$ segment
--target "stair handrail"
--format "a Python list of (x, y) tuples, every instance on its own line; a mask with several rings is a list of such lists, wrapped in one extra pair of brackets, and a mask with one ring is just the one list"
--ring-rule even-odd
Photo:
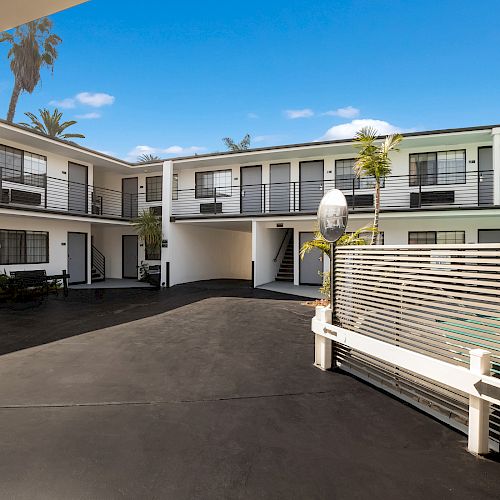
[(99, 271), (102, 276), (105, 277), (105, 256), (93, 245), (91, 245), (91, 254), (92, 266), (95, 267), (97, 271)]
[(273, 261), (276, 262), (280, 254), (287, 237), (292, 229), (293, 228), (287, 228), (285, 232), (285, 234), (281, 242), (280, 246), (276, 255)]

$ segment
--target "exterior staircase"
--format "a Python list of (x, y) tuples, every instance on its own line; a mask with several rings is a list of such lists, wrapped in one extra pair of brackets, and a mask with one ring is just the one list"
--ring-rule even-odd
[(293, 234), (289, 241), (283, 256), (280, 266), (279, 270), (276, 277), (276, 281), (294, 282), (294, 259), (293, 248), (294, 250)]
[(91, 282), (104, 281), (105, 279), (105, 257), (97, 248), (92, 245), (91, 250), (91, 260), (92, 264), (91, 269)]

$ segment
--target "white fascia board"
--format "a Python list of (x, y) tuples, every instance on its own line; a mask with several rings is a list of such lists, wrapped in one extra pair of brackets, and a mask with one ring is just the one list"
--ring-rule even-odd
[(0, 20), (0, 31), (6, 31), (28, 22), (41, 18), (86, 2), (89, 0), (18, 0), (14, 1), (3, 1), (1, 7), (2, 14)]
[(22, 217), (42, 219), (75, 221), (95, 224), (95, 223), (120, 226), (129, 226), (132, 224), (128, 221), (92, 217), (86, 217), (68, 214), (62, 214), (39, 211), (21, 210), (4, 208), (0, 208), (0, 216), (5, 217)]

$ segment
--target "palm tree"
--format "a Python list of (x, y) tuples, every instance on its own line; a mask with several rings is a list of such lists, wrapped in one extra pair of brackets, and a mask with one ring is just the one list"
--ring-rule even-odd
[[(303, 243), (299, 253), (300, 258), (303, 259), (305, 254), (315, 249), (320, 250), (325, 255), (330, 256), (331, 243), (327, 241), (319, 231), (315, 231), (314, 239)], [(362, 227), (351, 233), (346, 233), (342, 235), (336, 243), (337, 246), (365, 245), (367, 240), (363, 237), (363, 233), (374, 233), (375, 229), (372, 227)]]
[[(300, 258), (303, 259), (306, 254), (316, 249), (320, 250), (322, 254), (331, 258), (331, 243), (326, 240), (320, 232), (316, 229), (314, 239), (303, 243), (299, 253)], [(366, 245), (366, 240), (363, 236), (363, 233), (374, 233), (375, 231), (373, 227), (365, 226), (351, 233), (346, 233), (342, 235), (336, 243), (337, 246)], [(330, 271), (320, 273), (323, 280), (322, 285), (319, 292), (326, 297), (329, 297), (330, 293)]]
[(226, 146), (229, 151), (241, 151), (248, 150), (250, 147), (251, 138), (249, 134), (246, 134), (243, 138), (239, 143), (234, 142), (233, 138), (227, 137), (223, 138), (222, 140)]
[(364, 127), (356, 133), (354, 140), (359, 151), (354, 167), (354, 172), (358, 178), (368, 176), (374, 178), (375, 184), (375, 192), (374, 215), (372, 236), (370, 244), (376, 244), (378, 240), (378, 234), (380, 206), (380, 194), (381, 180), (391, 174), (391, 161), (388, 154), (392, 151), (398, 151), (397, 147), (403, 138), (401, 134), (393, 134), (386, 137), (382, 144), (376, 144), (378, 133), (373, 127)]
[(139, 156), (138, 155), (137, 162), (140, 163), (148, 163), (161, 160), (161, 158), (156, 155), (152, 154), (143, 154)]
[(64, 131), (69, 127), (77, 123), (75, 120), (68, 121), (61, 123), (62, 113), (56, 108), (51, 115), (50, 110), (43, 108), (39, 110), (40, 118), (29, 112), (24, 113), (31, 121), (31, 123), (20, 123), (20, 125), (33, 129), (50, 137), (63, 139), (78, 138), (85, 138), (84, 134), (72, 133), (65, 133)]
[(160, 247), (162, 242), (162, 229), (161, 218), (149, 210), (143, 210), (141, 214), (136, 218), (132, 222), (134, 229), (138, 236), (148, 247), (152, 249)]
[(60, 37), (51, 33), (52, 21), (46, 17), (39, 19), (17, 27), (13, 34), (5, 32), (0, 34), (0, 42), (8, 42), (11, 46), (8, 53), (11, 70), (14, 76), (14, 84), (7, 114), (7, 122), (13, 122), (18, 99), (22, 92), (32, 93), (40, 81), (40, 71), (42, 67), (53, 68), (57, 53), (56, 46), (62, 41)]

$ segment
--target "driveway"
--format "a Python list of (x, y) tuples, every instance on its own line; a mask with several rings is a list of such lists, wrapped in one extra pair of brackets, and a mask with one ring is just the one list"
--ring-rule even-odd
[(40, 308), (22, 313), (1, 312), (0, 346), (6, 354), (0, 355), (0, 498), (31, 499), (212, 499), (419, 498), (495, 498), (498, 494), (499, 462), (475, 458), (465, 451), (466, 437), (346, 374), (319, 371), (313, 367), (313, 339), (309, 326), (312, 310), (295, 297), (250, 289), (245, 283), (217, 282), (179, 286), (164, 292), (141, 291), (104, 297), (72, 295), (69, 301), (51, 301)]

